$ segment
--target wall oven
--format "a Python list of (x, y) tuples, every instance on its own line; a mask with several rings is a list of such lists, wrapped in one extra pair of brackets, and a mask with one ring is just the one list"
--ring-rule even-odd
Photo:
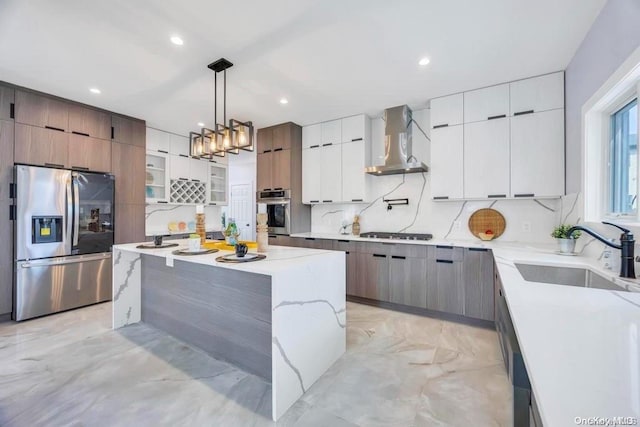
[(277, 190), (275, 191), (262, 191), (258, 192), (257, 202), (266, 204), (267, 206), (268, 222), (267, 220), (269, 234), (290, 235), (290, 190)]

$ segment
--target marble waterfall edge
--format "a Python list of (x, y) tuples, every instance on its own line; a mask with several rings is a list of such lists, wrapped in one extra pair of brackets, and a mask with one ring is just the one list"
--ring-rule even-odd
[(112, 306), (113, 314), (113, 329), (140, 322), (141, 318), (141, 254), (114, 248), (112, 260), (113, 266), (113, 302)]

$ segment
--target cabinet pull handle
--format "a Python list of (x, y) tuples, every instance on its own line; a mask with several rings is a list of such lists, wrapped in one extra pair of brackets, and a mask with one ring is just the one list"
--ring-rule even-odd
[(16, 198), (16, 184), (12, 183), (10, 183), (9, 186), (9, 197), (12, 199)]
[(157, 203), (162, 204), (166, 204), (169, 202), (165, 201), (157, 201)]
[(453, 261), (451, 260), (436, 259), (437, 264), (438, 263), (442, 263), (453, 264)]
[(449, 199), (449, 196), (437, 196), (433, 197), (433, 200), (445, 200)]
[(449, 126), (447, 122), (446, 124), (442, 124), (433, 126), (433, 129), (444, 128), (442, 127), (447, 127)]
[(200, 182), (200, 180), (198, 179), (193, 179), (190, 181), (196, 182)]
[(181, 157), (189, 158), (189, 156), (188, 155), (180, 154), (178, 155)]
[(273, 150), (270, 149), (268, 150), (264, 150), (263, 153), (269, 153)]
[(164, 150), (159, 150), (161, 149), (157, 150), (160, 154), (161, 153), (168, 154), (168, 151)]
[(352, 142), (362, 141), (364, 139), (361, 137), (359, 138), (355, 138), (351, 139), (351, 143)]
[(486, 252), (488, 252), (488, 249), (484, 248), (468, 248), (469, 251)]
[(270, 191), (273, 189), (269, 188), (264, 188), (263, 191)]
[(351, 241), (347, 240), (339, 240), (341, 239), (337, 240), (338, 242), (343, 243), (348, 243)]
[(533, 197), (536, 195), (533, 193), (522, 193), (518, 194), (514, 194), (514, 197)]
[(312, 149), (314, 148), (318, 148), (321, 146), (317, 145), (312, 145), (308, 148)]
[(277, 191), (278, 190), (283, 190), (283, 188), (281, 187), (277, 187), (273, 189)]
[(268, 235), (269, 238), (275, 238), (273, 239), (277, 238), (277, 235)]
[(363, 199), (351, 199), (352, 202), (363, 202)]
[(76, 166), (71, 166), (71, 169), (87, 171), (90, 169), (88, 167)]
[(348, 251), (346, 251), (345, 254), (348, 255), (351, 253)]
[(316, 238), (310, 237), (305, 237), (305, 240), (314, 241), (316, 240)]
[(15, 118), (15, 105), (14, 103), (10, 103), (10, 118), (13, 119)]
[(189, 180), (187, 178), (179, 177), (178, 180), (182, 180), (187, 181)]
[(382, 254), (373, 254), (373, 257), (384, 258), (386, 258), (386, 255)]
[(310, 203), (319, 203), (319, 200), (310, 200)]
[(448, 249), (452, 250), (454, 248), (453, 246), (437, 245), (436, 244), (436, 248), (439, 249)]
[(502, 290), (503, 289), (499, 288), (499, 292), (498, 290), (500, 296), (502, 296), (503, 295)]
[(392, 255), (392, 257), (390, 258), (395, 259), (400, 259), (404, 260), (407, 258), (404, 256), (398, 256)]
[(333, 143), (325, 143), (321, 145), (324, 146), (322, 147), (329, 146), (333, 145)]
[(51, 130), (59, 131), (60, 132), (64, 132), (64, 129), (54, 127), (46, 125), (45, 128)]
[(324, 200), (321, 202), (326, 203), (331, 203), (334, 201), (330, 200)]
[(506, 116), (506, 114), (501, 114), (503, 115), (490, 116), (486, 119), (488, 120), (492, 120), (496, 119), (505, 118)]
[(16, 209), (16, 205), (10, 205), (9, 208), (9, 219), (12, 220), (16, 220), (16, 216), (17, 212)]
[(51, 163), (44, 163), (45, 166), (59, 168), (64, 168), (64, 165)]
[(209, 160), (209, 162), (214, 163), (219, 163), (215, 160)]
[(514, 115), (515, 116), (525, 115), (534, 113), (534, 110), (527, 110), (525, 111), (515, 112)]
[(275, 152), (283, 151), (283, 148), (277, 148), (272, 151)]
[(73, 131), (71, 133), (76, 135), (87, 136), (85, 137), (90, 137), (90, 134), (81, 132)]
[(111, 139), (115, 139), (114, 136), (114, 128), (115, 127), (111, 126)]
[(216, 206), (217, 204), (218, 203), (212, 202), (210, 202), (209, 205)]
[(506, 198), (506, 194), (490, 194), (486, 196), (488, 197), (486, 198)]

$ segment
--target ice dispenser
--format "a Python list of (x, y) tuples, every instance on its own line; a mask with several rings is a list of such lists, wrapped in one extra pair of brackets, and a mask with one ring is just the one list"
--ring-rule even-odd
[(63, 238), (63, 216), (34, 216), (32, 219), (32, 244), (62, 242)]

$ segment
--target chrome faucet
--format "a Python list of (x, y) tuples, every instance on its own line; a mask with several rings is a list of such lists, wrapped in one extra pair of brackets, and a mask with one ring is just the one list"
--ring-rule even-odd
[(610, 247), (621, 250), (621, 266), (620, 277), (627, 278), (636, 278), (634, 268), (634, 252), (635, 242), (633, 234), (627, 229), (615, 224), (607, 222), (603, 222), (603, 224), (610, 225), (617, 228), (623, 232), (621, 235), (619, 245), (611, 242), (604, 237), (585, 227), (578, 225), (571, 227), (567, 232), (567, 237), (571, 238), (572, 234), (576, 231), (581, 230), (592, 236)]

